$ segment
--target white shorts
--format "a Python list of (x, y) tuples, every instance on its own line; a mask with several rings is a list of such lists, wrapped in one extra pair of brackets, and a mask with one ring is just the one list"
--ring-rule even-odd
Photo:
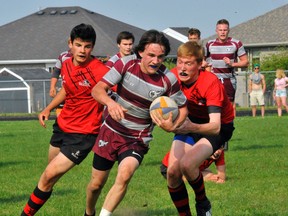
[(252, 90), (250, 94), (250, 105), (252, 106), (256, 106), (257, 104), (261, 105), (261, 106), (265, 104), (264, 101), (264, 97), (263, 90), (261, 89), (257, 90)]

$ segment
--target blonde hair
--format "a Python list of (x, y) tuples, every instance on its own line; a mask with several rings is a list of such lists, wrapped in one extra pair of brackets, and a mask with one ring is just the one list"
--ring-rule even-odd
[(185, 43), (180, 45), (177, 52), (177, 57), (190, 57), (194, 56), (195, 57), (197, 62), (199, 63), (203, 61), (203, 56), (204, 51), (202, 46), (198, 43), (194, 41), (189, 41)]
[(276, 78), (280, 78), (279, 79), (286, 77), (286, 76), (283, 69), (277, 69), (276, 72)]

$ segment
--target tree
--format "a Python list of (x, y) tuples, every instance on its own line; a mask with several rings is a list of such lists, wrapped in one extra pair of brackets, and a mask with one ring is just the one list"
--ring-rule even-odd
[[(275, 71), (280, 68), (286, 70), (288, 70), (288, 51), (287, 47), (279, 47), (281, 48), (277, 48), (275, 53), (265, 57), (263, 59), (261, 62), (261, 71)], [(274, 87), (275, 73), (267, 73), (265, 74), (266, 86), (267, 84), (267, 89), (272, 90)]]

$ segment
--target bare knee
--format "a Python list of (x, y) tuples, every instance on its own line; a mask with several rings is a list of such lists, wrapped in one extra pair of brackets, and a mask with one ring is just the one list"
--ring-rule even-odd
[(55, 175), (55, 172), (51, 171), (53, 170), (46, 169), (43, 173), (40, 178), (40, 180), (38, 184), (39, 189), (43, 191), (51, 191), (53, 187), (57, 181), (61, 176), (62, 175)]
[(192, 180), (196, 178), (199, 174), (199, 168), (196, 163), (197, 162), (186, 161), (188, 160), (183, 160), (182, 162), (181, 160), (180, 168), (182, 173), (187, 179), (188, 180)]
[(167, 174), (168, 186), (171, 187), (175, 188), (175, 187), (179, 186), (182, 182), (182, 176), (183, 176), (179, 168), (180, 167), (174, 167), (172, 166), (167, 169)]
[(95, 178), (92, 177), (87, 187), (87, 189), (91, 191), (95, 191), (102, 190), (102, 189), (104, 186), (106, 182), (107, 181), (100, 181), (99, 179)]

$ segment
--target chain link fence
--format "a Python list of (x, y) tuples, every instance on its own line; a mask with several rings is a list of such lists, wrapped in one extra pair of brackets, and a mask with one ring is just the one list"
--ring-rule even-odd
[[(49, 95), (50, 85), (50, 79), (45, 80), (0, 80), (0, 113), (31, 113), (40, 112), (44, 108), (50, 103), (52, 99)], [(235, 101), (238, 107), (249, 107), (248, 79), (251, 72), (237, 72), (237, 84), (236, 99)], [(273, 97), (273, 91), (274, 85), (272, 85), (272, 81), (274, 84), (275, 75), (275, 71), (269, 71), (265, 72), (260, 72), (265, 75), (265, 79), (267, 84), (267, 87), (265, 95), (265, 106), (276, 106)], [(59, 80), (57, 84), (57, 88), (60, 89), (61, 87), (61, 80)]]
[[(50, 79), (48, 80), (4, 80), (6, 81), (0, 80), (0, 113), (33, 113), (38, 112), (42, 110), (50, 103), (52, 99), (49, 95), (50, 85)], [(59, 81), (56, 87), (60, 88), (61, 85)]]

